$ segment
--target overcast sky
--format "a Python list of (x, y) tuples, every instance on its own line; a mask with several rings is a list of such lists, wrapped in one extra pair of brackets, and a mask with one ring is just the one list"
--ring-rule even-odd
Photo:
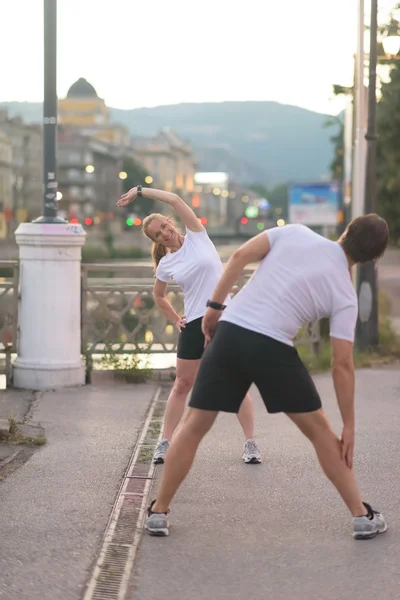
[[(353, 57), (356, 46), (357, 0), (351, 0), (281, 0), (249, 0), (242, 2), (231, 0), (142, 0), (114, 0), (102, 3), (98, 0), (58, 0), (58, 92), (61, 97), (65, 96), (70, 85), (81, 76), (89, 80), (109, 106), (125, 108), (192, 102), (235, 100), (271, 100), (303, 107), (323, 113), (337, 113), (343, 107), (341, 99), (332, 100), (332, 83), (352, 85)], [(43, 0), (0, 0), (2, 26), (0, 40), (1, 71), (0, 86), (0, 101), (41, 101), (43, 96)], [(380, 0), (381, 6), (391, 7), (395, 2)]]

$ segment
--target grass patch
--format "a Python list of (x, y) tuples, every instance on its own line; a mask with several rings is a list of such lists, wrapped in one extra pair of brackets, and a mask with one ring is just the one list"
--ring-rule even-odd
[(14, 418), (11, 417), (8, 419), (9, 423), (9, 427), (8, 434), (2, 436), (1, 442), (2, 441), (12, 445), (40, 446), (45, 445), (47, 441), (46, 437), (42, 434), (35, 436), (27, 436), (22, 434), (18, 427), (18, 424)]
[(137, 461), (137, 463), (142, 464), (147, 464), (151, 462), (153, 457), (154, 449), (153, 447), (142, 447), (140, 450)]
[(157, 404), (153, 412), (152, 418), (155, 419), (162, 419), (164, 415), (166, 404), (165, 402), (161, 404)]
[[(382, 291), (379, 295), (379, 346), (376, 350), (363, 352), (356, 349), (354, 351), (354, 362), (356, 368), (368, 368), (391, 364), (400, 359), (400, 341), (392, 327), (390, 314), (391, 310), (390, 299)], [(308, 370), (314, 374), (324, 372), (330, 369), (331, 363), (331, 351), (329, 337), (323, 337), (321, 340), (319, 355), (314, 355), (309, 346), (299, 346), (298, 351), (301, 358)]]
[(101, 360), (101, 364), (103, 369), (114, 371), (116, 378), (130, 383), (145, 383), (152, 375), (152, 369), (148, 368), (148, 362), (140, 359), (134, 354), (119, 354), (113, 350), (112, 344), (107, 344), (107, 354), (104, 355)]

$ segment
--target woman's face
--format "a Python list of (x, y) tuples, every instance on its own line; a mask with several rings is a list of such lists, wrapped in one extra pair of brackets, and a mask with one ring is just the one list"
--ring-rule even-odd
[(172, 223), (167, 219), (154, 218), (150, 223), (147, 228), (146, 234), (151, 238), (154, 242), (159, 243), (167, 247), (172, 247), (176, 246), (178, 239), (178, 233), (176, 229)]

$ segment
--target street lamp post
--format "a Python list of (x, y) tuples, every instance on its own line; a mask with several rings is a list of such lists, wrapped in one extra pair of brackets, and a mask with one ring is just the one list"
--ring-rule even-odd
[(57, 0), (44, 0), (44, 90), (43, 113), (43, 166), (44, 188), (44, 214), (33, 222), (38, 223), (51, 223), (56, 224), (67, 223), (64, 219), (57, 216), (57, 164), (56, 160), (57, 140), (57, 114), (58, 110), (57, 103)]
[[(378, 11), (377, 0), (371, 0), (370, 43), (369, 71), (368, 106), (368, 120), (366, 138), (367, 143), (366, 162), (366, 174), (364, 194), (364, 215), (376, 211), (376, 143), (377, 139), (376, 118), (376, 100), (377, 36), (377, 15)], [(376, 266), (374, 262), (358, 265), (357, 272), (357, 288), (359, 303), (359, 312), (356, 330), (356, 344), (361, 349), (374, 348), (378, 346), (379, 339), (378, 316), (378, 291)]]

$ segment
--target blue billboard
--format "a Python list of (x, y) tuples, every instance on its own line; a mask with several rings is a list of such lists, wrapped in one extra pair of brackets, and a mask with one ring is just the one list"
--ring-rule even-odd
[(338, 214), (340, 198), (340, 189), (338, 183), (330, 181), (331, 182), (323, 182), (304, 184), (294, 184), (289, 187), (288, 209), (289, 223), (300, 223), (309, 226), (335, 226), (338, 221)]

